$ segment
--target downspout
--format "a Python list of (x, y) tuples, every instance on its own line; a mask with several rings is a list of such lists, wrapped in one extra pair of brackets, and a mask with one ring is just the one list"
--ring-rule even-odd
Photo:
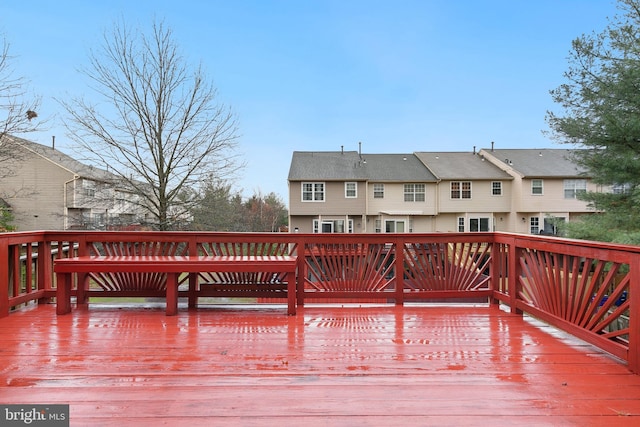
[(369, 185), (370, 185), (368, 180), (366, 180), (365, 183), (365, 210), (364, 214), (362, 218), (362, 232), (365, 233), (367, 232), (367, 221), (369, 209), (368, 205), (369, 197)]

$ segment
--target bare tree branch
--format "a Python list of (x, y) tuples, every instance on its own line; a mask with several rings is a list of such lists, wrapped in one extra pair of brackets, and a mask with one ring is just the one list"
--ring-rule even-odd
[(10, 45), (4, 37), (0, 42), (0, 166), (0, 178), (12, 173), (8, 168), (6, 160), (13, 159), (16, 155), (16, 150), (12, 147), (11, 140), (5, 137), (6, 135), (26, 133), (36, 131), (41, 122), (38, 118), (38, 114), (41, 98), (30, 94), (28, 90), (28, 82), (24, 76), (16, 76), (12, 65), (14, 58), (10, 54)]
[(60, 102), (70, 116), (66, 123), (72, 137), (88, 154), (87, 160), (102, 166), (116, 174), (142, 198), (160, 229), (170, 229), (177, 217), (188, 211), (197, 187), (204, 176), (228, 177), (243, 166), (237, 162), (237, 121), (231, 109), (218, 102), (217, 91), (208, 81), (201, 66), (190, 67), (181, 56), (170, 29), (161, 23), (154, 23), (150, 35), (133, 31), (123, 23), (114, 25), (111, 31), (105, 32), (102, 47), (90, 53), (90, 66), (82, 71), (90, 79), (92, 88), (99, 95), (100, 103), (89, 103), (81, 98)]

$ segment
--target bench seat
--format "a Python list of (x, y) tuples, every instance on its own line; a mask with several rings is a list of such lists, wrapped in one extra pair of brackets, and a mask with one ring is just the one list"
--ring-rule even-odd
[[(81, 274), (83, 284), (78, 282), (77, 301), (85, 301), (86, 283), (90, 274), (103, 273), (155, 273), (166, 274), (166, 315), (177, 315), (178, 288), (178, 280), (181, 273), (263, 273), (275, 275), (286, 274), (286, 285), (272, 286), (268, 292), (271, 296), (278, 296), (281, 292), (287, 299), (287, 313), (291, 315), (296, 314), (296, 275), (297, 257), (293, 256), (81, 256), (57, 259), (54, 263), (54, 271), (57, 277), (57, 314), (65, 314), (71, 312), (71, 287), (73, 274)], [(258, 296), (264, 296), (263, 288), (269, 287), (258, 283), (242, 283), (240, 284), (214, 284), (218, 294), (234, 295), (239, 292), (254, 293)], [(196, 279), (189, 282), (190, 306), (192, 297), (216, 295), (211, 289), (198, 294), (196, 288)]]

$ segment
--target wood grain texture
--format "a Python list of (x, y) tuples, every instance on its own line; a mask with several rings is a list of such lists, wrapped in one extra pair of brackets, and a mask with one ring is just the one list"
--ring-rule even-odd
[(640, 424), (640, 376), (630, 373), (623, 363), (596, 348), (530, 318), (511, 314), (495, 306), (306, 306), (295, 316), (282, 316), (282, 306), (212, 306), (180, 311), (177, 316), (166, 317), (162, 305), (128, 306), (121, 303), (116, 306), (94, 305), (66, 316), (56, 316), (54, 306), (44, 305), (12, 314), (0, 320), (0, 403), (70, 403), (71, 426), (407, 426), (507, 425), (512, 426), (631, 426)]

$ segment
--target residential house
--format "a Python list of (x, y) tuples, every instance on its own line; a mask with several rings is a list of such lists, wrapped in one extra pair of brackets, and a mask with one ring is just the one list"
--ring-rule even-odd
[(460, 232), (471, 231), (509, 231), (511, 220), (511, 201), (513, 190), (512, 185), (513, 177), (474, 152), (417, 152), (416, 155), (429, 170), (438, 178), (437, 191), (437, 213), (435, 231), (456, 231)]
[(417, 152), (413, 154), (363, 154), (358, 151), (320, 152), (294, 152), (289, 173), (289, 192), (290, 230), (304, 232), (438, 232), (499, 231), (529, 233), (556, 233), (557, 221), (570, 220), (591, 212), (586, 203), (577, 199), (577, 195), (584, 191), (599, 191), (571, 158), (571, 151), (552, 149), (498, 150), (492, 148), (470, 152)]
[(514, 231), (535, 234), (556, 234), (558, 221), (572, 221), (583, 215), (593, 212), (584, 201), (578, 199), (578, 195), (587, 191), (603, 191), (602, 188), (591, 182), (586, 173), (572, 158), (572, 150), (566, 149), (482, 149), (479, 155), (509, 174), (514, 178), (514, 190), (511, 209), (513, 213), (509, 220), (509, 228)]
[(335, 152), (294, 152), (288, 177), (289, 185), (289, 209), (290, 213), (289, 230), (295, 232), (346, 232), (350, 233), (379, 232), (410, 232), (416, 229), (431, 228), (432, 217), (436, 214), (435, 197), (435, 178), (423, 164), (412, 154), (373, 154), (363, 155), (359, 152), (342, 150)]
[(118, 184), (118, 179), (114, 174), (82, 163), (56, 149), (12, 136), (3, 136), (3, 151), (11, 150), (11, 157), (2, 159), (2, 176), (0, 176), (0, 195), (11, 208), (15, 225), (19, 231), (42, 229), (104, 229), (114, 225), (118, 226), (137, 223), (144, 219), (137, 204), (136, 196)]

